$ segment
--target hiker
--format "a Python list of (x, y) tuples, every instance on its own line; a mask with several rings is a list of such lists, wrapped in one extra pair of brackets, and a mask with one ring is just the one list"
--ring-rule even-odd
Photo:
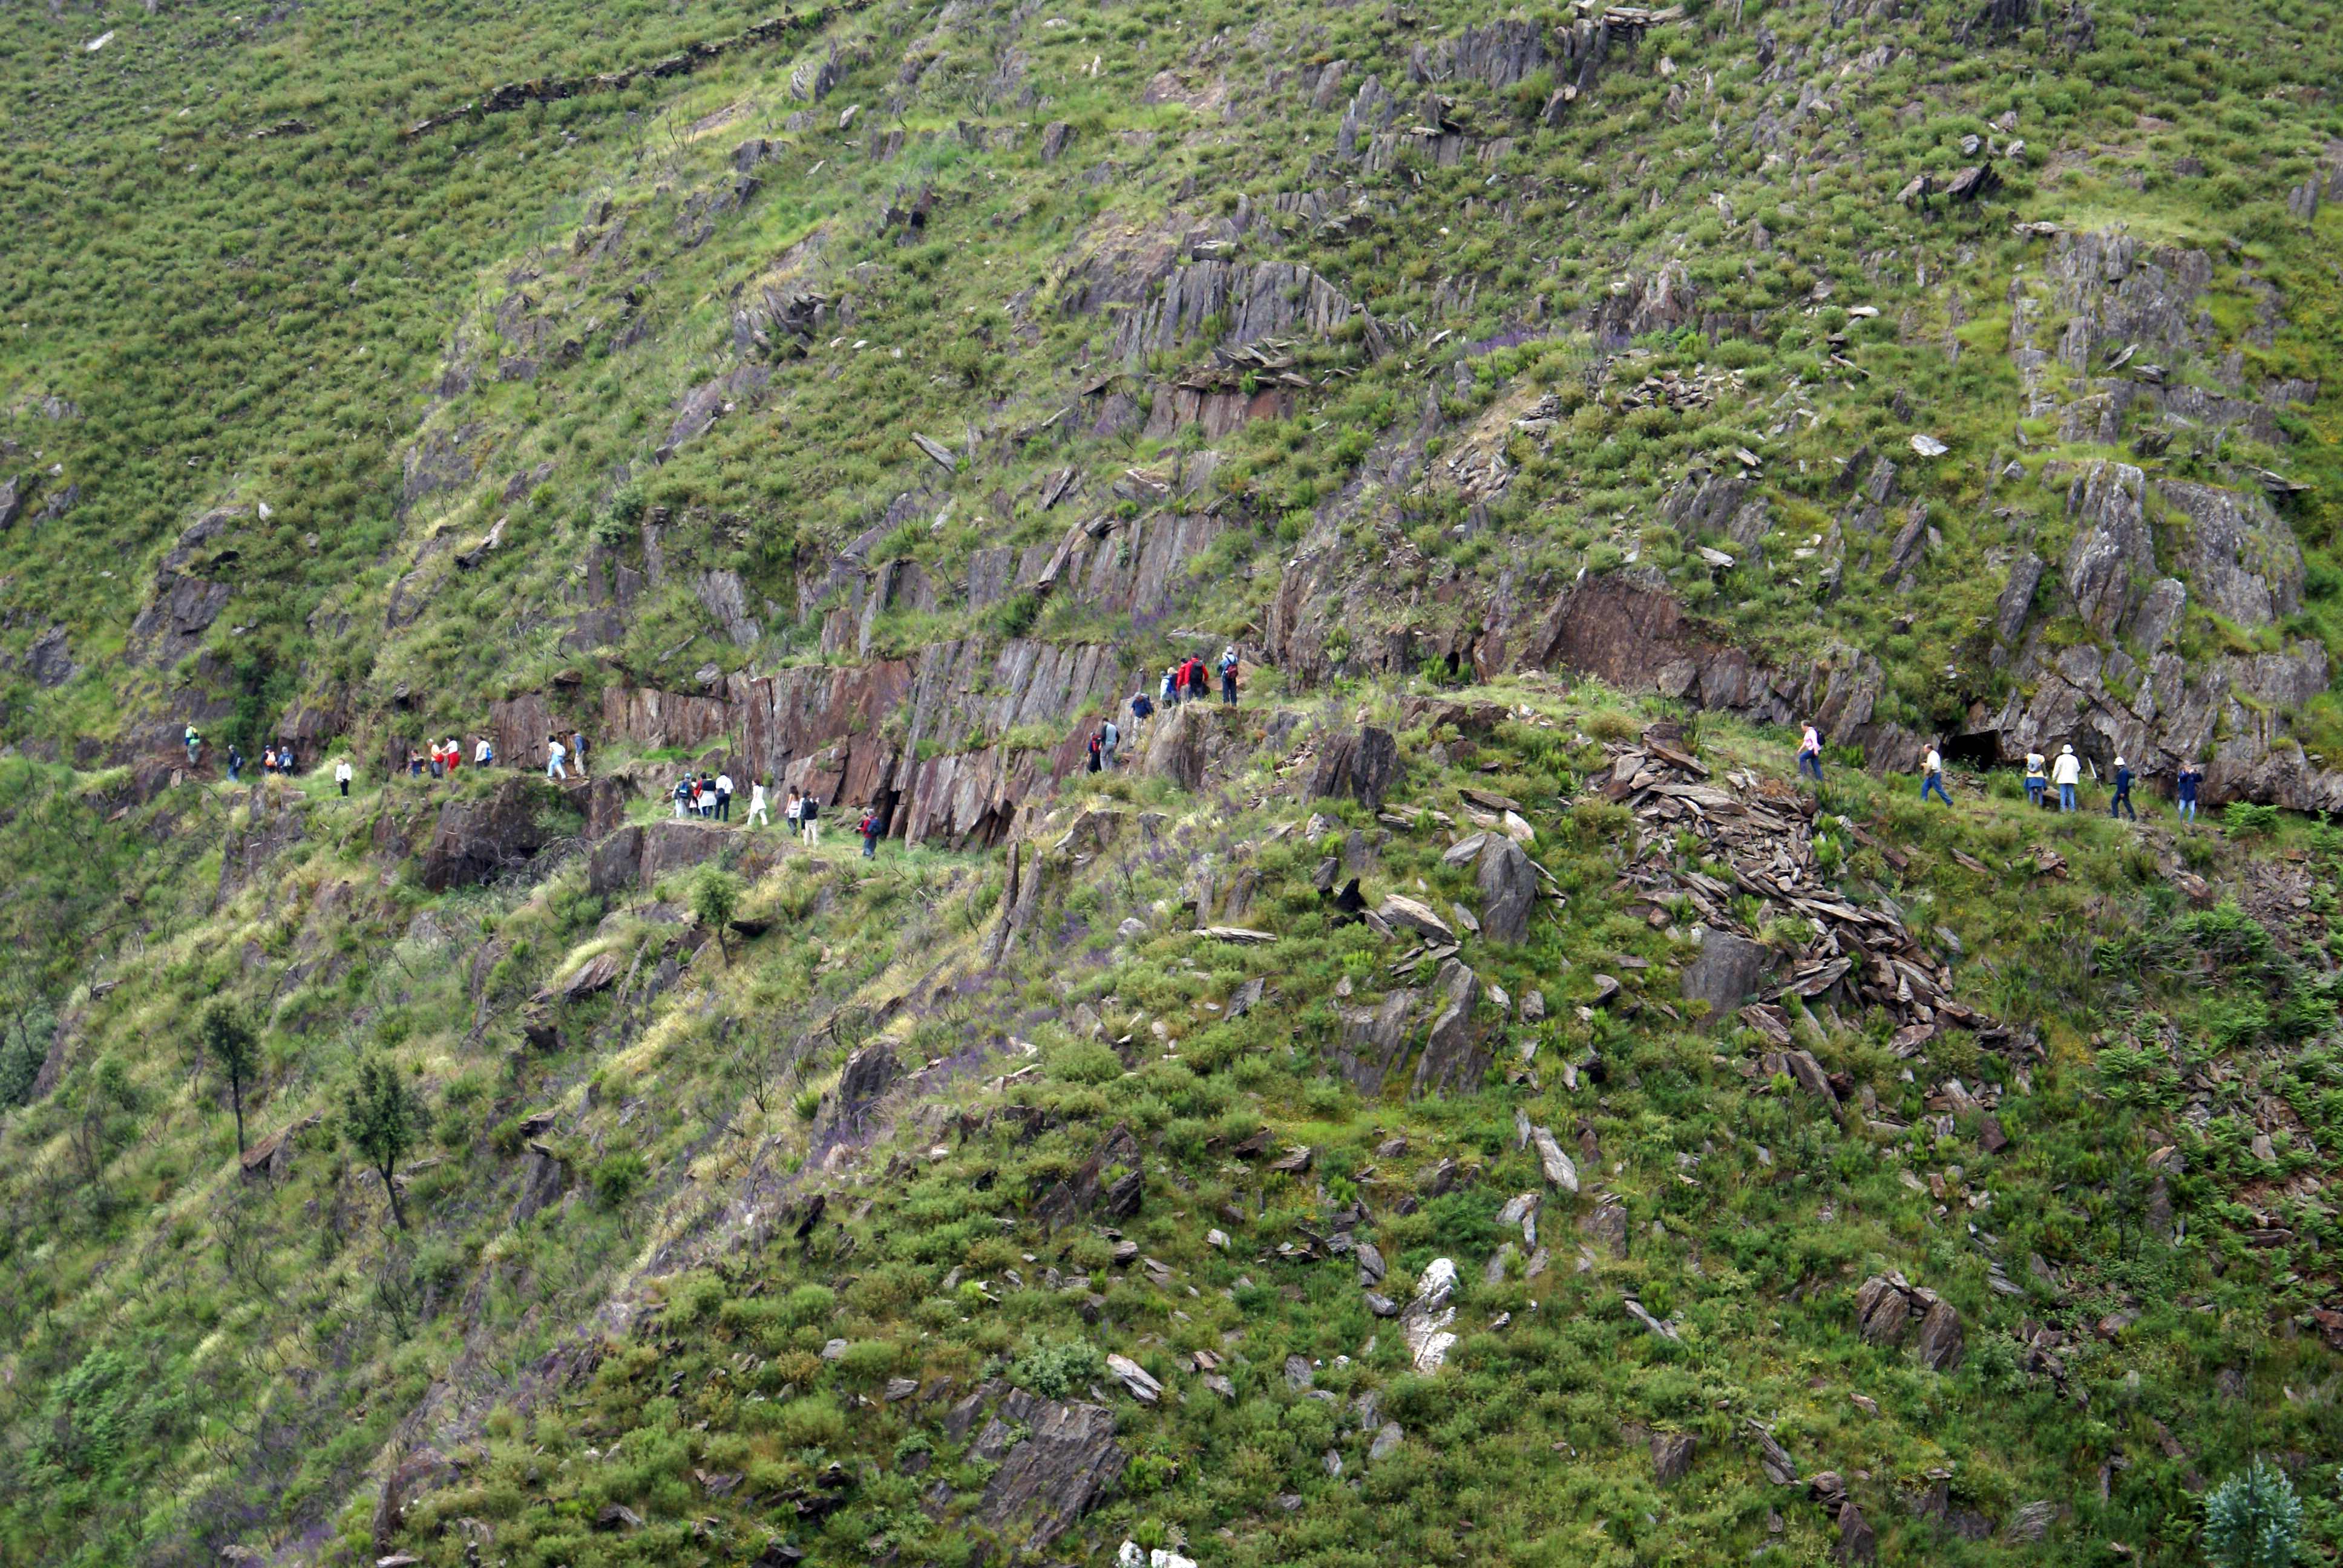
[(240, 770), (245, 759), (239, 749), (232, 742), (228, 749), (226, 758), (228, 777), (231, 781), (240, 781)]
[(785, 833), (793, 839), (799, 837), (801, 831), (803, 800), (800, 791), (794, 787), (790, 787), (784, 810)]
[(196, 766), (202, 739), (196, 726), (190, 723), (186, 728), (184, 736), (189, 768)]
[(278, 754), (276, 747), (272, 745), (265, 745), (262, 764), (264, 776), (275, 775), (278, 770)]
[(1224, 706), (1234, 706), (1236, 702), (1239, 658), (1236, 650), (1232, 644), (1225, 648), (1219, 666)]
[(1130, 700), (1129, 709), (1133, 719), (1132, 739), (1135, 747), (1143, 735), (1155, 707), (1144, 691), (1135, 691)]
[(2203, 772), (2194, 757), (2182, 760), (2176, 779), (2176, 787), (2178, 814), (2182, 819), (2193, 821), (2197, 819), (2197, 798)]
[(1927, 749), (1923, 764), (1924, 779), (1921, 792), (1921, 800), (1925, 803), (1932, 789), (1941, 801), (1948, 806), (1952, 804), (1944, 786), (1942, 759), (1936, 746), (1932, 742)]
[(352, 763), (345, 757), (337, 762), (334, 776), (341, 799), (348, 798), (354, 775)]
[(691, 785), (688, 775), (679, 779), (670, 791), (676, 819), (680, 819), (686, 816), (690, 801)]
[(2132, 770), (2121, 754), (2114, 759), (2114, 792), (2110, 802), (2109, 814), (2112, 819), (2119, 812), (2127, 819), (2136, 821), (2137, 814), (2130, 799), (2130, 792), (2134, 776)]
[(1121, 732), (1111, 718), (1108, 717), (1102, 722), (1100, 733), (1102, 741), (1101, 759), (1104, 770), (1112, 771), (1117, 766), (1116, 757), (1121, 739)]
[(443, 744), (435, 740), (430, 744), (428, 761), (430, 776), (435, 779), (443, 779), (446, 760)]
[(2038, 750), (2029, 749), (2026, 757), (2024, 781), (2026, 793), (2030, 806), (2038, 809), (2042, 807), (2047, 782), (2046, 771), (2047, 761)]
[(570, 740), (569, 760), (576, 769), (578, 777), (582, 779), (588, 777), (586, 765), (587, 741), (582, 731), (573, 731)]
[(866, 807), (866, 812), (860, 824), (860, 830), (862, 839), (862, 857), (866, 859), (875, 859), (875, 848), (880, 832), (880, 824), (877, 806), (873, 803)]
[(280, 745), (278, 751), (279, 769), (287, 778), (291, 778), (295, 772), (294, 749), (291, 743), (285, 743)]
[(751, 798), (743, 826), (761, 824), (769, 828), (765, 783), (760, 779), (752, 781)]
[(1161, 695), (1165, 707), (1177, 707), (1182, 696), (1176, 666), (1167, 666), (1161, 686)]
[(460, 767), (461, 747), (458, 739), (449, 736), (444, 743), (444, 760), (447, 776), (452, 780)]
[(1102, 751), (1103, 731), (1095, 729), (1086, 745), (1087, 763), (1086, 771), (1091, 774), (1099, 774), (1102, 769), (1101, 755)]
[(546, 776), (548, 779), (567, 780), (568, 776), (564, 762), (568, 749), (556, 734), (548, 734), (547, 745), (547, 762)]
[(734, 783), (728, 772), (719, 773), (715, 781), (715, 807), (714, 815), (717, 820), (729, 821), (729, 802), (734, 792)]
[(1822, 770), (1820, 758), (1822, 741), (1817, 728), (1809, 721), (1803, 728), (1801, 741), (1797, 754), (1797, 770), (1803, 776), (1811, 776), (1819, 787), (1822, 782)]
[(1189, 668), (1192, 699), (1200, 701), (1209, 699), (1209, 681), (1205, 663), (1200, 656), (1192, 656)]
[(423, 765), (421, 754), (410, 745), (407, 754), (407, 769), (411, 777), (418, 778), (422, 776)]
[(477, 767), (487, 768), (494, 762), (494, 749), (490, 739), (485, 735), (478, 739), (475, 749), (474, 760)]
[(2053, 767), (2052, 779), (2057, 788), (2061, 813), (2072, 813), (2076, 809), (2076, 790), (2081, 776), (2081, 765), (2071, 744), (2062, 746), (2061, 753)]
[(814, 794), (809, 790), (800, 800), (800, 816), (804, 845), (809, 849), (817, 848), (819, 839), (819, 802)]

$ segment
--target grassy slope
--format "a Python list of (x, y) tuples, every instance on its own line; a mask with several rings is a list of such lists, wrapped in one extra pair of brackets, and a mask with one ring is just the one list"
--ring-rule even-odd
[[(1120, 781), (1099, 804), (1172, 814), (1157, 846), (1129, 831), (1051, 909), (1045, 945), (987, 975), (973, 952), (1000, 882), (992, 858), (786, 856), (748, 904), (780, 922), (723, 965), (706, 950), (634, 1028), (608, 998), (569, 1006), (554, 1057), (504, 1043), (526, 995), (602, 948), (660, 942), (674, 928), (601, 916), (576, 865), (540, 885), (432, 902), (376, 883), (358, 850), (389, 801), (323, 802), (265, 900), (250, 892), (126, 974), (90, 1024), (118, 1049), (8, 1132), (15, 1307), (7, 1540), (35, 1561), (194, 1560), (225, 1540), (334, 1539), (363, 1556), (373, 1508), (361, 1471), (402, 1430), (465, 1464), (397, 1538), (432, 1561), (462, 1560), (458, 1518), (483, 1521), (510, 1562), (740, 1561), (788, 1518), (761, 1503), (840, 1459), (860, 1479), (846, 1509), (796, 1536), (826, 1561), (882, 1535), (917, 1560), (966, 1557), (965, 1510), (986, 1470), (936, 1426), (943, 1405), (866, 1402), (890, 1376), (957, 1382), (1130, 1353), (1185, 1396), (1156, 1413), (1117, 1401), (1134, 1468), (1081, 1542), (1178, 1541), (1217, 1561), (1370, 1562), (1393, 1540), (1415, 1557), (1697, 1562), (1757, 1544), (1776, 1508), (1797, 1543), (1821, 1540), (1818, 1513), (1764, 1483), (1735, 1434), (1745, 1416), (1769, 1421), (1806, 1471), (1838, 1469), (1896, 1553), (1987, 1562), (2021, 1547), (1959, 1544), (1903, 1520), (1896, 1491), (1949, 1469), (1953, 1501), (2000, 1519), (2037, 1498), (2073, 1505), (2062, 1553), (2120, 1540), (2163, 1562), (2190, 1550), (2189, 1473), (2221, 1474), (2250, 1452), (2333, 1452), (2332, 1362), (2305, 1312), (2332, 1296), (2332, 1216), (2307, 1181), (2331, 1176), (2338, 1083), (2331, 987), (2278, 955), (2250, 920), (2177, 911), (2149, 850), (2101, 818), (2050, 822), (1966, 791), (1958, 819), (1862, 779), (1835, 785), (1831, 805), (1915, 851), (1905, 876), (1859, 849), (1843, 884), (1959, 935), (1963, 994), (2046, 1034), (2032, 1092), (1956, 1032), (1905, 1083), (1875, 1020), (1815, 1032), (1822, 1057), (1912, 1121), (1942, 1075), (2003, 1086), (2010, 1149), (1988, 1157), (1967, 1115), (1949, 1144), (1845, 1135), (1784, 1083), (1741, 1076), (1753, 1037), (1575, 1008), (1604, 965), (1663, 1000), (1684, 949), (1615, 882), (1625, 846), (1615, 809), (1557, 807), (1622, 716), (1529, 688), (1504, 694), (1546, 715), (1411, 781), (1409, 800), (1451, 809), (1467, 780), (1524, 800), (1569, 909), (1517, 952), (1469, 943), (1467, 958), (1516, 997), (1543, 987), (1555, 1020), (1533, 1029), (1488, 1014), (1501, 1070), (1477, 1096), (1366, 1103), (1327, 1070), (1336, 980), (1378, 995), (1388, 954), (1363, 928), (1330, 928), (1306, 879), (1319, 849), (1266, 829), (1307, 815), (1249, 775), (1202, 799)], [(378, 1190), (328, 1123), (276, 1188), (237, 1182), (224, 1101), (168, 1043), (202, 995), (218, 988), (275, 1002), (256, 1129), (327, 1111), (358, 1050), (385, 1047), (414, 1071), (437, 1115), (408, 1191), (417, 1230), (388, 1234)], [(1554, 1272), (1483, 1285), (1502, 1200), (1539, 1184), (1511, 1135), (1516, 1107), (1569, 1134), (1583, 1118), (1634, 1223), (1628, 1257), (1576, 1271), (1578, 1203), (1554, 1201), (1542, 1222)], [(1408, 1373), (1392, 1325), (1368, 1318), (1348, 1266), (1260, 1257), (1355, 1196), (1401, 1282), (1446, 1254), (1467, 1278), (1455, 1365), (1432, 1379)], [(896, 1139), (779, 1190), (819, 1126), (804, 1119), (872, 1006), (909, 993), (884, 1030), (910, 1067), (979, 1047), (1001, 1055), (915, 1092)], [(1094, 1228), (1038, 1229), (1029, 1205), (1121, 1121), (1143, 1138), (1150, 1197), (1125, 1232), (1175, 1271), (1168, 1291), (1114, 1268)], [(1964, 1366), (1937, 1375), (1854, 1338), (1853, 1285), (1888, 1267), (1946, 1292), (1968, 1323)], [(1196, 866), (1252, 863), (1275, 947), (1249, 952), (1190, 938), (1161, 912)], [(711, 1215), (825, 1187), (844, 1227), (677, 1275)], [(1286, 1355), (1313, 1357), (1321, 1389), (1376, 1395), (1409, 1442), (1373, 1467), (1339, 1412), (1285, 1386)], [(1367, 886), (1473, 899), (1435, 832), (1382, 841)], [(546, 1108), (575, 1196), (527, 1224), (511, 1221), (527, 1155), (518, 1117)], [(2012, 1331), (2027, 1317), (2076, 1332), (2066, 1372), (2087, 1408), (2019, 1370)], [(2172, 1191), (2189, 1239), (2170, 1249), (2144, 1235), (2147, 1154), (2173, 1143), (2186, 1158)], [(1319, 1151), (1308, 1180), (1262, 1176), (1226, 1151), (1260, 1126)], [(920, 1105), (1045, 1110), (1041, 1137), (960, 1136)], [(1700, 1436), (1693, 1478), (1662, 1494), (1627, 1424)], [(2221, 881), (2256, 878), (2253, 843), (2198, 830), (2176, 851)], [(608, 1345), (592, 1381), (541, 1386), (539, 1358), (575, 1342)], [(1085, 1001), (1143, 1042), (1130, 1067), (1064, 1021)], [(1096, 1326), (1033, 1277), (1044, 1264), (1091, 1276), (1105, 1302)], [(1403, 1217), (1395, 1203), (1443, 1156), (1464, 1168), (1460, 1188)], [(1224, 1407), (1173, 1356), (1225, 1351), (1239, 1399)], [(1682, 1323), (1682, 1346), (1660, 1344), (1623, 1315), (1623, 1291)], [(2285, 1106), (2274, 1164), (2248, 1149), (2263, 1093)], [(1272, 989), (1242, 1022), (1212, 1012), (1250, 972)], [(1018, 1064), (1012, 1039), (1037, 1045), (1041, 1073), (988, 1092), (983, 1078)], [(2182, 1118), (2181, 1074), (2211, 1070), (2208, 1117)], [(1995, 1295), (1974, 1222), (2027, 1294)], [(969, 1492), (933, 1522), (914, 1504), (938, 1477)], [(589, 1527), (608, 1501), (651, 1522), (616, 1537)], [(750, 1478), (733, 1501), (701, 1495), (695, 1470)], [(1574, 1094), (1557, 1073), (1592, 1050), (1606, 1071)], [(2257, 1209), (2293, 1232), (2286, 1246), (2248, 1245)], [(1711, 758), (1773, 753), (1711, 725)], [(2034, 874), (2037, 841), (2068, 856), (2069, 879)], [(1951, 1174), (1950, 1211), (1901, 1177)], [(2056, 1300), (2024, 1270), (2036, 1252), (2065, 1282)], [(2139, 1318), (2106, 1343), (2088, 1326), (2118, 1310)], [(2339, 853), (2326, 839), (2297, 846), (2323, 874)], [(471, 1038), (475, 976), (491, 1027)], [(2102, 1504), (2097, 1468), (2127, 1456)]]

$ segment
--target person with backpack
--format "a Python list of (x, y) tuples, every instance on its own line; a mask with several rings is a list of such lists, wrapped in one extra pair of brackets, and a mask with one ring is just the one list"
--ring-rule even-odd
[(2120, 754), (2114, 759), (2114, 790), (2109, 808), (2109, 814), (2112, 819), (2120, 813), (2127, 819), (2136, 821), (2137, 814), (2130, 799), (2130, 792), (2134, 778), (2133, 771)]
[(569, 761), (576, 769), (578, 777), (581, 779), (588, 778), (586, 760), (587, 753), (587, 741), (582, 731), (573, 731), (570, 740)]
[(2037, 750), (2029, 749), (2025, 759), (2024, 785), (2029, 805), (2037, 809), (2042, 807), (2047, 784), (2046, 758)]
[(875, 802), (867, 807), (859, 827), (862, 840), (862, 858), (875, 859), (875, 849), (880, 829), (880, 823)]
[(203, 743), (196, 727), (190, 722), (186, 728), (184, 739), (187, 758), (188, 768), (192, 769), (197, 764), (200, 749)]
[(1154, 710), (1153, 704), (1143, 689), (1133, 693), (1128, 707), (1133, 719), (1132, 741), (1135, 747), (1143, 737), (1148, 727), (1148, 722)]
[(1189, 674), (1192, 699), (1201, 701), (1209, 699), (1209, 678), (1205, 661), (1199, 656), (1192, 656), (1189, 664)]
[(1803, 726), (1801, 741), (1797, 753), (1797, 770), (1801, 776), (1810, 776), (1819, 787), (1823, 781), (1820, 756), (1823, 743), (1815, 724), (1809, 722)]
[(352, 765), (347, 757), (337, 762), (334, 776), (341, 798), (347, 799), (354, 775)]
[(752, 780), (751, 797), (743, 827), (761, 824), (769, 829), (770, 825), (764, 781)]
[(1942, 758), (1935, 743), (1931, 742), (1926, 750), (1923, 764), (1924, 779), (1921, 792), (1921, 800), (1925, 803), (1932, 790), (1945, 805), (1952, 805), (1944, 785)]
[(1091, 774), (1099, 774), (1102, 769), (1102, 730), (1094, 730), (1086, 746), (1087, 763), (1086, 771)]
[(2181, 819), (2192, 821), (2197, 819), (2198, 793), (2202, 779), (2202, 769), (2193, 757), (2182, 760), (2176, 779), (2177, 813)]
[(2081, 775), (2081, 764), (2070, 744), (2063, 745), (2061, 753), (2053, 766), (2051, 777), (2058, 790), (2060, 813), (2071, 813), (2076, 809), (2077, 789)]
[(279, 763), (281, 770), (288, 778), (293, 777), (296, 772), (294, 746), (289, 742), (279, 746)]
[(686, 775), (679, 778), (672, 788), (671, 792), (677, 819), (684, 819), (691, 806), (694, 785), (689, 776)]
[(719, 773), (715, 781), (715, 804), (714, 816), (716, 820), (729, 821), (729, 808), (734, 790), (734, 785), (729, 772)]
[(1238, 651), (1231, 645), (1225, 648), (1219, 666), (1223, 704), (1232, 707), (1236, 705), (1239, 662)]
[(1113, 771), (1117, 765), (1117, 752), (1121, 739), (1120, 729), (1110, 716), (1103, 720), (1100, 731), (1101, 742), (1101, 759), (1104, 771)]
[(444, 777), (444, 751), (441, 742), (433, 741), (429, 744), (428, 756), (428, 772), (435, 780)]
[(802, 797), (800, 804), (800, 816), (804, 846), (809, 849), (819, 847), (819, 800), (810, 790)]
[(231, 781), (240, 782), (240, 770), (245, 759), (239, 749), (232, 742), (228, 749), (226, 759), (228, 777)]
[(1182, 689), (1178, 678), (1178, 667), (1167, 665), (1161, 685), (1161, 694), (1165, 708), (1176, 707), (1182, 699)]
[(484, 734), (477, 743), (474, 758), (476, 767), (486, 768), (492, 765), (495, 759), (494, 747), (490, 739)]

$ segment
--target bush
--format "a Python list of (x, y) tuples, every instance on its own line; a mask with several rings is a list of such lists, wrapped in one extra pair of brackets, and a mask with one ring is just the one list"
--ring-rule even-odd
[(1064, 1398), (1105, 1375), (1105, 1363), (1101, 1352), (1087, 1341), (1032, 1341), (1011, 1369), (1011, 1382), (1044, 1398)]

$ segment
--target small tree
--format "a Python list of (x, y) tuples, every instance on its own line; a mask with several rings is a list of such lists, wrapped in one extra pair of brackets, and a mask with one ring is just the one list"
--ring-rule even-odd
[(360, 1063), (358, 1081), (346, 1092), (346, 1110), (350, 1140), (381, 1176), (397, 1225), (404, 1231), (406, 1223), (395, 1178), (397, 1166), (420, 1135), (425, 1112), (419, 1099), (402, 1078), (395, 1063), (377, 1055)]
[(242, 1103), (242, 1091), (258, 1067), (257, 1036), (242, 1009), (226, 998), (215, 997), (205, 1005), (197, 1020), (200, 1048), (215, 1070), (226, 1075), (231, 1091), (239, 1157), (246, 1151), (246, 1144)]
[(729, 949), (726, 931), (739, 907), (745, 888), (739, 876), (712, 865), (701, 868), (693, 883), (690, 895), (692, 909), (700, 921), (713, 930), (719, 945), (719, 952), (729, 968)]
[(2206, 1543), (2209, 1560), (2219, 1568), (2290, 1568), (2303, 1517), (2303, 1509), (2285, 1472), (2255, 1457), (2247, 1469), (2227, 1478), (2206, 1498)]

